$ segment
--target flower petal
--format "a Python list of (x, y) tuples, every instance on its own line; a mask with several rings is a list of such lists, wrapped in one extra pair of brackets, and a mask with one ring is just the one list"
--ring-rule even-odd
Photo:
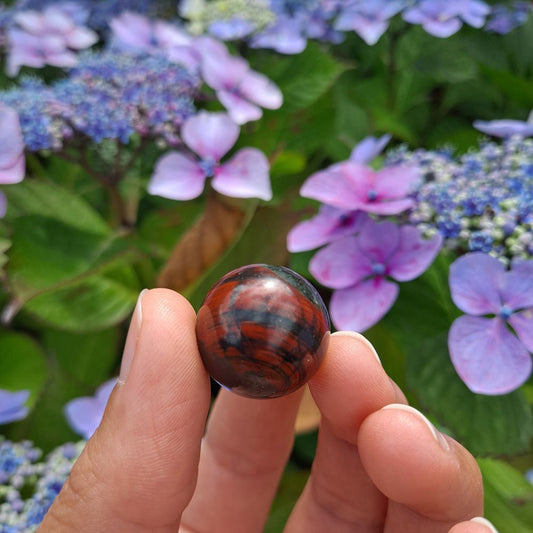
[(257, 72), (250, 70), (244, 76), (239, 86), (239, 89), (244, 97), (250, 101), (262, 107), (270, 109), (277, 109), (282, 105), (283, 97), (279, 87), (267, 77)]
[(381, 153), (392, 137), (391, 135), (387, 134), (379, 138), (371, 137), (367, 137), (357, 144), (353, 149), (350, 156), (351, 161), (365, 165), (369, 163)]
[(416, 184), (420, 181), (421, 177), (420, 170), (414, 166), (397, 165), (384, 168), (377, 172), (375, 183), (375, 190), (380, 198), (385, 199), (403, 199), (408, 193), (412, 192)]
[(96, 391), (95, 396), (98, 402), (104, 406), (106, 405), (113, 390), (117, 382), (117, 378), (113, 378), (100, 385)]
[(170, 152), (160, 158), (156, 164), (155, 170), (148, 186), (148, 193), (176, 200), (189, 200), (197, 197), (202, 193), (206, 178), (205, 174), (196, 161), (182, 154), (175, 152)]
[(397, 298), (399, 290), (398, 285), (382, 278), (372, 278), (349, 288), (335, 291), (332, 296), (330, 306), (330, 313), (333, 324), (339, 330), (351, 330), (362, 332), (374, 325), (389, 311)]
[(65, 405), (64, 412), (68, 423), (74, 431), (86, 439), (91, 437), (101, 422), (104, 410), (101, 404), (92, 397), (81, 397), (70, 401)]
[(354, 204), (358, 207), (357, 208), (367, 212), (379, 215), (389, 215), (398, 214), (411, 208), (415, 203), (413, 199), (409, 198), (405, 198), (405, 199), (389, 201), (380, 201)]
[(400, 244), (400, 235), (399, 226), (392, 222), (388, 221), (378, 223), (369, 217), (362, 227), (357, 238), (357, 243), (359, 250), (373, 262), (378, 263), (387, 264)]
[(263, 113), (260, 107), (255, 105), (244, 98), (238, 93), (227, 90), (218, 90), (216, 94), (218, 99), (227, 110), (230, 117), (236, 124), (241, 125), (251, 121), (257, 120), (261, 118)]
[(28, 412), (25, 404), (30, 394), (28, 390), (24, 390), (13, 392), (0, 389), (0, 424), (5, 424), (25, 418)]
[(212, 185), (215, 190), (225, 195), (238, 198), (259, 198), (267, 201), (272, 198), (272, 192), (270, 183), (268, 158), (259, 150), (254, 148), (244, 148), (239, 151), (226, 163), (218, 168), (215, 172), (215, 176), (212, 181)]
[(11, 167), (7, 168), (0, 168), (0, 184), (11, 184), (18, 183), (24, 179), (25, 173), (25, 156), (23, 152)]
[(473, 315), (481, 315), (489, 313), (498, 313), (502, 303), (499, 292), (504, 279), (505, 267), (500, 261), (482, 252), (467, 253), (455, 261), (450, 267), (449, 283), (452, 298), (456, 306), (464, 312)]
[(324, 204), (321, 207), (318, 214), (311, 218), (303, 221), (299, 223), (290, 230), (287, 237), (287, 249), (291, 252), (298, 252), (313, 249), (333, 241), (343, 236), (350, 235), (357, 232), (361, 226), (367, 215), (360, 211), (355, 212), (351, 211), (343, 211)]
[(153, 33), (151, 23), (149, 19), (137, 13), (131, 12), (124, 12), (119, 16), (114, 18), (108, 23), (113, 33), (113, 44), (122, 48), (130, 48), (140, 50), (148, 50), (152, 48), (151, 42)]
[(526, 308), (533, 307), (533, 277), (530, 272), (517, 270), (513, 270), (505, 272), (501, 292), (502, 303), (512, 310), (518, 310)]
[(505, 138), (515, 135), (523, 137), (528, 137), (533, 135), (533, 123), (517, 120), (503, 119), (504, 120), (484, 121), (477, 120), (473, 124), (476, 129), (488, 135)]
[(423, 25), (424, 30), (428, 33), (436, 37), (442, 38), (446, 38), (454, 34), (459, 31), (462, 26), (462, 21), (458, 18), (452, 18), (445, 20), (429, 20), (425, 23)]
[(322, 285), (336, 289), (341, 289), (353, 286), (372, 273), (372, 264), (369, 258), (360, 252), (355, 237), (349, 236), (335, 241), (319, 251), (314, 255), (309, 264), (309, 269), (312, 274)]
[(15, 110), (0, 104), (0, 169), (12, 168), (19, 159), (24, 149), (23, 139), (18, 114)]
[(98, 40), (98, 35), (93, 31), (88, 28), (78, 26), (71, 31), (65, 35), (65, 40), (68, 47), (74, 49), (79, 50), (87, 48), (95, 44)]
[(216, 163), (228, 152), (235, 143), (240, 133), (240, 129), (231, 119), (226, 113), (209, 113), (205, 111), (201, 111), (197, 114), (187, 119), (183, 125), (181, 131), (182, 138), (186, 145), (204, 159), (213, 159)]
[(201, 69), (202, 77), (209, 86), (215, 90), (230, 89), (237, 87), (242, 80), (245, 74), (249, 69), (249, 65), (247, 61), (240, 57), (231, 56), (228, 52), (226, 47), (220, 42), (208, 37), (203, 37), (198, 39), (194, 43), (194, 47), (201, 55)]
[(398, 281), (409, 281), (421, 275), (429, 266), (434, 260), (442, 245), (442, 237), (439, 232), (430, 239), (424, 239), (417, 228), (410, 226), (402, 226), (400, 229), (400, 243), (389, 263), (389, 275)]
[(457, 372), (469, 389), (476, 393), (491, 395), (506, 394), (516, 389), (528, 378), (532, 368), (532, 360), (530, 355), (522, 344), (507, 328), (504, 321), (498, 318), (489, 319), (480, 317), (466, 316), (461, 316), (453, 322), (448, 338), (448, 344), (452, 362)]

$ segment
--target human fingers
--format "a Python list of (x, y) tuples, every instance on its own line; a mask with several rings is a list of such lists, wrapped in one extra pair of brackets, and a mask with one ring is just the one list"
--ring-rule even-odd
[(462, 522), (454, 526), (450, 529), (448, 533), (498, 533), (496, 529), (489, 521), (482, 517), (476, 517), (470, 520)]
[(357, 443), (362, 464), (375, 486), (390, 499), (384, 531), (409, 533), (421, 531), (446, 532), (457, 523), (482, 514), (483, 500), (482, 481), (479, 469), (473, 456), (456, 441), (439, 432), (423, 415), (411, 407), (401, 404), (391, 404), (373, 413), (365, 419), (360, 428)]
[(310, 383), (310, 389), (323, 417), (319, 432), (318, 446), (310, 477), (285, 529), (286, 533), (334, 531), (338, 533), (358, 531), (380, 531), (385, 519), (387, 500), (374, 485), (361, 462), (356, 445), (360, 425), (371, 413), (392, 402), (405, 401), (405, 397), (386, 375), (372, 346), (363, 336), (353, 333), (339, 332), (332, 335), (327, 355), (321, 367)]
[(221, 390), (210, 415), (206, 433), (202, 447), (197, 488), (190, 504), (183, 514), (182, 531), (213, 533), (223, 532), (250, 533), (263, 531), (265, 522), (281, 476), (292, 448), (295, 421), (302, 390), (285, 397), (271, 400), (243, 398), (225, 390)]
[(175, 532), (179, 524), (182, 510), (186, 507), (195, 489), (200, 447), (210, 400), (209, 381), (197, 349), (195, 333), (195, 313), (189, 303), (177, 293), (164, 289), (153, 289), (141, 295), (132, 319), (124, 352), (120, 378), (111, 396), (101, 424), (75, 464), (67, 482), (39, 528), (39, 533), (60, 532), (100, 533), (109, 530), (115, 533)]

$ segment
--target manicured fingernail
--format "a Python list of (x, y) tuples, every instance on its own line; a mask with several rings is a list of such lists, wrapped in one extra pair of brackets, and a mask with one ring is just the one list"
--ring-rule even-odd
[(491, 533), (498, 533), (497, 529), (493, 526), (493, 524), (486, 519), (482, 517), (476, 517), (469, 520), (472, 522), (478, 523), (487, 527)]
[(353, 331), (346, 331), (343, 330), (334, 332), (331, 336), (343, 336), (355, 338), (364, 343), (368, 346), (380, 365), (382, 365), (381, 361), (374, 347), (368, 339), (361, 334)]
[(416, 409), (410, 406), (402, 404), (390, 404), (383, 407), (382, 410), (391, 409), (396, 409), (401, 410), (417, 415), (421, 421), (423, 421), (430, 430), (433, 436), (441, 446), (444, 450), (448, 451), (449, 447), (448, 443), (444, 437), (426, 417)]
[(133, 360), (141, 328), (142, 320), (142, 300), (148, 289), (145, 289), (140, 292), (132, 317), (123, 353), (119, 378), (118, 379), (118, 383), (122, 385), (124, 384), (129, 373)]

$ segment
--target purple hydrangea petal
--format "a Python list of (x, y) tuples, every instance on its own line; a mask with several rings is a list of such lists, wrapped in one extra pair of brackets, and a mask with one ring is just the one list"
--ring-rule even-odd
[(77, 58), (76, 54), (68, 50), (66, 50), (59, 52), (52, 52), (46, 55), (46, 63), (50, 65), (65, 68), (73, 67), (77, 65)]
[(533, 352), (533, 308), (529, 308), (517, 313), (514, 313), (508, 320), (515, 331), (518, 337), (528, 351)]
[[(0, 104), (0, 169), (8, 169), (13, 167), (20, 158), (24, 148), (22, 133), (18, 115), (16, 111)], [(0, 180), (3, 184), (6, 182)]]
[(190, 46), (192, 45), (193, 40), (190, 35), (173, 24), (163, 20), (156, 20), (153, 24), (153, 34), (156, 36), (158, 44), (165, 49), (171, 49), (175, 47)]
[(523, 259), (515, 258), (512, 262), (511, 270), (515, 272), (519, 272), (526, 275), (533, 276), (533, 260), (527, 260)]
[(388, 21), (377, 20), (371, 21), (368, 18), (359, 16), (355, 13), (352, 18), (351, 29), (361, 37), (367, 44), (372, 46), (377, 43), (380, 38), (385, 32), (389, 25)]
[(500, 261), (482, 252), (476, 252), (464, 255), (455, 261), (450, 267), (449, 283), (452, 298), (456, 306), (464, 312), (474, 315), (481, 315), (489, 313), (498, 313), (502, 303), (499, 291), (504, 279), (505, 267)]
[(259, 198), (267, 201), (272, 198), (272, 192), (270, 183), (268, 158), (259, 150), (254, 148), (243, 148), (236, 153), (228, 162), (216, 169), (212, 184), (213, 188), (224, 195), (240, 198)]
[(422, 25), (425, 31), (430, 34), (436, 37), (443, 38), (449, 37), (454, 34), (462, 28), (462, 21), (458, 18), (452, 18), (445, 20), (429, 20)]
[(409, 198), (404, 199), (385, 201), (368, 202), (359, 204), (356, 204), (358, 208), (367, 212), (379, 215), (391, 215), (401, 213), (412, 207), (416, 204), (413, 199)]
[(351, 161), (365, 165), (369, 163), (381, 153), (392, 137), (389, 133), (378, 138), (374, 137), (368, 137), (364, 139), (355, 146), (351, 153), (350, 158)]
[(148, 186), (148, 193), (176, 200), (189, 200), (198, 197), (203, 191), (206, 177), (205, 173), (196, 161), (180, 153), (174, 152), (170, 152), (161, 157), (156, 164), (155, 170)]
[(273, 83), (270, 79), (263, 75), (254, 71), (250, 70), (244, 76), (239, 86), (240, 91), (245, 98), (262, 107), (270, 109), (277, 109), (282, 105), (283, 99), (282, 94), (277, 85)]
[(485, 23), (485, 19), (491, 13), (491, 8), (484, 2), (477, 0), (468, 0), (467, 2), (463, 1), (458, 3), (461, 18), (469, 25), (476, 28), (481, 28)]
[(113, 378), (100, 385), (96, 391), (95, 396), (98, 402), (99, 402), (105, 406), (106, 405), (113, 390), (117, 382), (117, 378)]
[(239, 125), (242, 125), (248, 122), (257, 120), (261, 118), (263, 113), (261, 108), (257, 106), (245, 99), (238, 93), (228, 90), (218, 90), (217, 95), (218, 99), (227, 110), (229, 115), (234, 122)]
[(77, 50), (85, 49), (95, 44), (98, 40), (98, 35), (94, 32), (88, 28), (83, 27), (79, 26), (72, 29), (69, 33), (65, 35), (65, 39), (66, 45), (70, 48)]
[(0, 168), (0, 184), (9, 184), (18, 183), (24, 179), (25, 173), (25, 157), (23, 152), (12, 166), (4, 168)]
[(240, 17), (235, 16), (229, 20), (221, 20), (212, 22), (207, 29), (209, 33), (219, 39), (224, 40), (232, 40), (241, 39), (253, 32), (255, 28), (254, 24)]
[(91, 437), (101, 422), (104, 410), (100, 404), (91, 397), (81, 397), (70, 401), (66, 405), (64, 411), (68, 423), (74, 431), (87, 440)]
[(33, 10), (27, 10), (25, 11), (20, 11), (14, 15), (13, 20), (16, 23), (23, 29), (28, 32), (35, 34), (41, 34), (45, 32), (47, 28), (46, 21), (44, 17), (40, 12)]
[(211, 159), (217, 162), (230, 150), (235, 143), (240, 133), (240, 129), (230, 118), (226, 113), (209, 113), (205, 111), (202, 111), (186, 120), (181, 129), (181, 135), (184, 142), (188, 147), (199, 155), (203, 159)]
[(333, 241), (343, 236), (346, 236), (357, 232), (368, 215), (360, 211), (355, 212), (351, 211), (343, 211), (327, 205), (322, 205), (317, 215), (307, 220), (300, 222), (289, 231), (287, 238), (287, 249), (291, 252), (299, 252), (313, 249)]
[(530, 272), (518, 270), (516, 271), (512, 270), (505, 273), (500, 293), (504, 305), (511, 310), (518, 310), (530, 307), (533, 307), (533, 277)]
[(386, 265), (397, 249), (400, 243), (400, 227), (391, 221), (377, 222), (369, 218), (362, 227), (357, 238), (357, 244), (360, 251), (374, 263)]
[(456, 371), (467, 386), (475, 393), (490, 395), (506, 394), (514, 390), (526, 381), (531, 372), (532, 366), (531, 356), (519, 340), (508, 330), (504, 321), (498, 318), (490, 319), (472, 316), (462, 316), (455, 320), (449, 332), (448, 343), (451, 359)]
[(389, 275), (398, 281), (409, 281), (421, 275), (429, 266), (434, 260), (442, 245), (442, 236), (438, 233), (429, 239), (424, 239), (417, 228), (410, 226), (402, 226), (400, 229), (400, 243), (389, 263)]
[(533, 123), (523, 121), (507, 119), (502, 120), (484, 121), (476, 120), (473, 125), (476, 129), (486, 134), (497, 137), (505, 138), (515, 135), (523, 137), (528, 137), (533, 135)]
[(252, 37), (250, 45), (255, 48), (270, 48), (282, 54), (299, 54), (307, 47), (307, 40), (305, 36), (300, 22), (296, 20), (286, 17), (279, 17), (276, 23), (258, 34)]
[(336, 328), (340, 330), (351, 330), (363, 332), (378, 322), (390, 309), (396, 300), (399, 292), (398, 285), (382, 278), (373, 278), (364, 281), (352, 287), (335, 291), (332, 296), (330, 304), (330, 313), (332, 321)]
[(123, 49), (143, 50), (148, 51), (153, 47), (151, 43), (153, 34), (151, 24), (148, 18), (137, 13), (125, 11), (119, 16), (112, 19), (109, 24), (113, 34), (113, 45)]
[(28, 409), (24, 406), (29, 397), (30, 392), (27, 390), (12, 392), (0, 389), (0, 424), (5, 424), (20, 420), (26, 417), (28, 413)]
[(309, 264), (309, 269), (312, 274), (322, 285), (336, 289), (342, 289), (353, 286), (368, 276), (372, 274), (372, 263), (370, 259), (360, 251), (357, 245), (357, 241), (355, 237), (349, 236), (337, 240), (320, 250), (314, 255)]
[(201, 56), (201, 70), (202, 76), (206, 83), (214, 90), (231, 89), (237, 86), (241, 81), (249, 69), (248, 62), (242, 58), (229, 55), (225, 46), (218, 42), (205, 37), (200, 40), (195, 41), (198, 50)]
[(403, 199), (407, 194), (413, 190), (415, 186), (421, 179), (421, 174), (420, 169), (414, 166), (409, 166), (397, 165), (384, 168), (378, 171), (377, 174), (374, 187), (379, 198), (386, 199)]

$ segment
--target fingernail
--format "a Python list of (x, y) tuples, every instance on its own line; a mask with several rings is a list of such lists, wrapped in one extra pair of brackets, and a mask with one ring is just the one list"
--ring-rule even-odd
[(142, 320), (142, 300), (148, 289), (143, 289), (140, 293), (131, 319), (130, 326), (127, 337), (123, 353), (120, 372), (118, 382), (121, 386), (124, 384), (129, 373), (133, 360), (141, 328)]
[(423, 421), (430, 430), (432, 434), (435, 439), (444, 450), (448, 451), (449, 447), (448, 443), (444, 437), (426, 417), (416, 409), (410, 406), (402, 404), (390, 404), (383, 407), (382, 410), (391, 409), (396, 409), (401, 410), (417, 415), (419, 419)]
[(472, 522), (478, 523), (487, 527), (491, 533), (498, 533), (497, 529), (493, 526), (493, 524), (486, 519), (482, 517), (476, 517), (469, 520)]
[(382, 363), (374, 347), (368, 339), (361, 334), (353, 331), (346, 331), (343, 330), (334, 332), (331, 336), (343, 336), (355, 338), (367, 345), (378, 362), (382, 367)]

